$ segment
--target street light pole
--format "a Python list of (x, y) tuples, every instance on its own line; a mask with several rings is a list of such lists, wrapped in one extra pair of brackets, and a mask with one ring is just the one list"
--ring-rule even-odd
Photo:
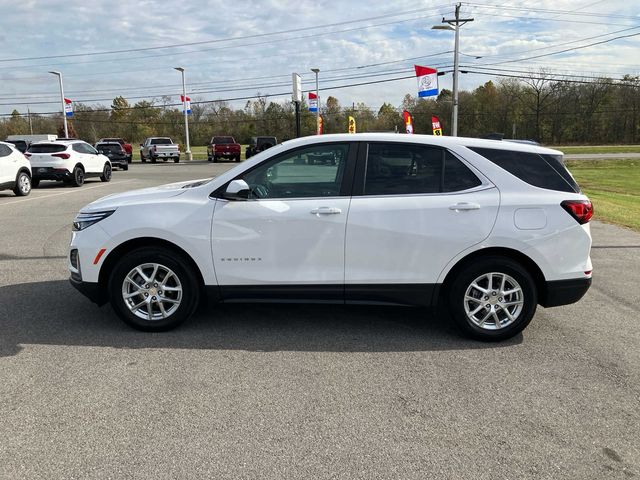
[(318, 75), (320, 71), (318, 68), (312, 68), (311, 71), (315, 73), (316, 87), (316, 99), (317, 103), (316, 116), (316, 135), (319, 134), (319, 121), (320, 107), (319, 86), (319, 82)]
[(69, 137), (68, 133), (68, 129), (65, 109), (65, 105), (63, 85), (63, 81), (61, 72), (55, 71), (48, 72), (57, 76), (58, 76), (60, 89), (60, 93), (62, 113), (64, 129), (65, 134), (65, 138)]
[(442, 23), (450, 24), (446, 28), (440, 25), (432, 27), (432, 29), (447, 30), (455, 30), (454, 53), (453, 86), (452, 126), (452, 136), (458, 136), (458, 97), (459, 67), (459, 33), (460, 27), (469, 22), (474, 21), (473, 18), (460, 19), (460, 12), (461, 4), (457, 3), (455, 9), (455, 19), (445, 19), (443, 16)]
[(174, 67), (174, 69), (181, 72), (183, 92), (183, 108), (185, 128), (186, 148), (185, 154), (186, 156), (186, 161), (192, 161), (192, 154), (190, 148), (189, 131), (188, 124), (187, 101), (186, 92), (185, 73), (185, 69), (182, 67)]

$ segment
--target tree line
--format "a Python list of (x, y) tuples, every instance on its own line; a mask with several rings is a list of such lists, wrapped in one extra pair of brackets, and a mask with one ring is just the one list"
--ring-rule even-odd
[[(499, 132), (506, 138), (528, 139), (551, 145), (572, 144), (640, 144), (640, 76), (626, 76), (621, 80), (600, 79), (588, 81), (555, 80), (540, 74), (526, 78), (489, 81), (473, 90), (459, 92), (459, 136), (479, 137)], [(141, 143), (147, 136), (171, 136), (176, 142), (184, 143), (184, 122), (181, 108), (171, 104), (171, 97), (164, 97), (130, 104), (123, 96), (115, 98), (110, 106), (75, 103), (73, 117), (69, 122), (70, 135), (92, 143), (103, 137), (122, 137), (133, 143)], [(257, 135), (272, 135), (283, 141), (295, 137), (295, 109), (293, 103), (285, 101), (269, 101), (267, 97), (258, 95), (255, 100), (248, 100), (243, 108), (234, 108), (226, 101), (194, 101), (189, 119), (191, 145), (206, 145), (213, 135), (233, 135), (239, 143), (248, 143), (250, 138)], [(442, 90), (437, 98), (426, 99), (407, 94), (399, 106), (386, 103), (375, 109), (363, 103), (341, 105), (337, 97), (328, 96), (321, 107), (324, 133), (347, 133), (348, 116), (356, 118), (357, 132), (405, 132), (402, 110), (410, 111), (414, 121), (414, 134), (432, 134), (431, 115), (439, 116), (445, 136), (450, 133), (452, 98), (450, 90)], [(62, 137), (62, 123), (59, 116), (31, 114), (29, 118), (15, 110), (11, 115), (0, 121), (0, 139), (12, 134), (55, 133)], [(301, 135), (312, 135), (315, 130), (315, 116), (303, 102), (301, 110)]]

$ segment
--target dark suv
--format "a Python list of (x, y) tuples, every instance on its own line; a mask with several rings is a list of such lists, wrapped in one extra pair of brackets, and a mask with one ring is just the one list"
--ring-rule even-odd
[(96, 151), (108, 157), (113, 167), (117, 167), (123, 170), (128, 170), (128, 161), (129, 157), (123, 146), (117, 142), (99, 142), (95, 144)]
[(276, 145), (278, 143), (276, 137), (270, 136), (258, 136), (256, 137), (252, 137), (249, 145), (247, 146), (245, 154), (246, 159), (247, 159), (256, 154), (271, 147)]

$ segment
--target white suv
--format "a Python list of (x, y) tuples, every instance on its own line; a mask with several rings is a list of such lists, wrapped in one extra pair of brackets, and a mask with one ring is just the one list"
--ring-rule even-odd
[(32, 186), (30, 164), (25, 156), (10, 143), (0, 142), (0, 190), (11, 189), (18, 196), (25, 196), (30, 194)]
[[(203, 296), (219, 301), (275, 301), (396, 304), (424, 306), (445, 305), (464, 334), (487, 341), (509, 338), (525, 328), (539, 304), (548, 307), (577, 302), (590, 286), (592, 273), (589, 219), (593, 208), (562, 163), (562, 152), (535, 146), (480, 139), (389, 134), (345, 134), (301, 138), (270, 148), (214, 179), (174, 184), (105, 197), (84, 207), (76, 218), (68, 257), (72, 283), (97, 304), (110, 302), (119, 316), (130, 325), (143, 330), (167, 330), (190, 317)], [(335, 162), (318, 164), (312, 159), (329, 155)]]
[(112, 166), (108, 157), (99, 153), (96, 149), (86, 142), (79, 140), (57, 140), (55, 141), (44, 141), (31, 144), (25, 153), (31, 163), (33, 176), (32, 183), (34, 188), (38, 187), (41, 180), (50, 180), (63, 181), (74, 186), (82, 186), (86, 178), (98, 177), (104, 182), (110, 182), (112, 175)]

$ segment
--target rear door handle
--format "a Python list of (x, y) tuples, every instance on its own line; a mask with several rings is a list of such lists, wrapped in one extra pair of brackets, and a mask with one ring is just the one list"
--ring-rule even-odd
[(459, 211), (475, 210), (480, 209), (480, 205), (476, 203), (472, 203), (462, 202), (450, 206), (449, 208), (450, 210)]
[(343, 212), (340, 208), (332, 207), (319, 207), (310, 211), (311, 214), (317, 215), (340, 214)]

